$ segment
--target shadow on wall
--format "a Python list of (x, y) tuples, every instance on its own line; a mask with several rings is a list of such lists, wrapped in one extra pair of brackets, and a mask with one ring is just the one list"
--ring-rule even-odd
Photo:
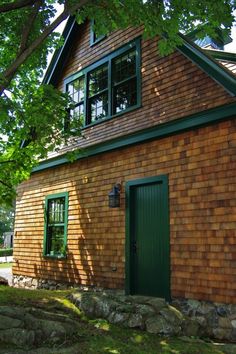
[[(97, 181), (94, 183), (85, 182), (86, 186), (79, 179), (74, 186), (75, 190), (69, 198), (68, 235), (67, 242), (68, 250), (66, 259), (60, 259), (46, 258), (42, 256), (42, 250), (43, 240), (37, 244), (37, 249), (41, 251), (38, 261), (34, 262), (33, 269), (36, 278), (45, 279), (68, 283), (111, 288), (117, 287), (122, 288), (124, 281), (124, 270), (122, 267), (124, 263), (124, 232), (123, 228), (124, 208), (124, 199), (121, 203), (121, 208), (111, 210), (108, 206), (108, 194), (111, 190), (112, 184), (102, 185), (102, 181)], [(99, 179), (99, 175), (91, 178), (91, 182), (95, 179)], [(100, 184), (100, 188), (96, 188), (94, 184)]]

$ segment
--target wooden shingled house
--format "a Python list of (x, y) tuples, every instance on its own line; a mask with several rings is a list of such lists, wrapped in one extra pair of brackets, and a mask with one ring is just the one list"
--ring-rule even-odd
[[(139, 294), (169, 298), (188, 298), (236, 304), (236, 81), (236, 55), (217, 50), (202, 49), (183, 35), (183, 45), (170, 55), (163, 57), (158, 54), (157, 39), (142, 39), (142, 30), (131, 28), (116, 31), (105, 37), (97, 38), (91, 30), (90, 21), (77, 25), (71, 17), (64, 31), (65, 43), (54, 55), (44, 81), (70, 93), (76, 105), (71, 114), (71, 119), (83, 119), (82, 136), (72, 140), (70, 147), (61, 148), (60, 152), (41, 162), (34, 170), (30, 179), (19, 185), (16, 212), (13, 276), (15, 286), (39, 287), (48, 284), (66, 283), (117, 289), (125, 289), (127, 294)], [(73, 163), (69, 162), (66, 153), (80, 147), (77, 158)]]

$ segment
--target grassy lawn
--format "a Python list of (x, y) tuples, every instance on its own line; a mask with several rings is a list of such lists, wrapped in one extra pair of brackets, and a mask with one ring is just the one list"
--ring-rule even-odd
[(76, 354), (80, 353), (91, 354), (95, 353), (132, 354), (217, 354), (228, 353), (232, 354), (236, 352), (231, 346), (218, 345), (208, 342), (209, 343), (192, 338), (181, 339), (175, 338), (163, 338), (143, 332), (134, 330), (126, 329), (112, 325), (103, 320), (91, 320), (85, 317), (67, 298), (71, 291), (56, 291), (16, 289), (9, 287), (0, 286), (0, 305), (21, 306), (34, 307), (41, 308), (47, 311), (51, 311), (59, 313), (63, 312), (79, 324), (80, 330), (77, 337), (72, 340), (71, 345), (79, 345), (76, 350), (69, 353)]
[(0, 269), (3, 268), (7, 268), (12, 267), (12, 263), (0, 263)]

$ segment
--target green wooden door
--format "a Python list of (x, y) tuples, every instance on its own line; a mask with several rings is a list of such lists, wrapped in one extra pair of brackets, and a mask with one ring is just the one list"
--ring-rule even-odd
[(127, 293), (161, 297), (168, 299), (170, 298), (170, 271), (169, 248), (169, 227), (168, 204), (168, 181), (167, 176), (161, 176), (128, 182), (126, 191), (127, 205), (126, 215), (127, 219), (126, 262), (126, 289)]

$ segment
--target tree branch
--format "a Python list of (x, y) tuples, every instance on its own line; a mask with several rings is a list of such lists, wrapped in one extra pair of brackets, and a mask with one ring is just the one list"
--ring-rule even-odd
[(0, 161), (0, 165), (10, 163), (14, 163), (17, 161), (15, 160), (6, 160), (4, 161)]
[(10, 189), (12, 188), (12, 186), (1, 180), (0, 179), (0, 183)]
[(30, 5), (31, 6), (38, 0), (17, 0), (14, 2), (1, 4), (0, 7), (0, 13), (3, 13), (18, 9), (26, 7)]
[(28, 20), (25, 25), (22, 32), (21, 44), (20, 45), (19, 53), (22, 53), (26, 48), (30, 33), (37, 16), (41, 5), (42, 5), (42, 1), (40, 0), (36, 0), (35, 4), (32, 7), (32, 11), (29, 13)]
[(62, 22), (71, 14), (74, 14), (74, 12), (79, 10), (83, 6), (91, 0), (81, 0), (80, 2), (74, 5), (69, 8), (66, 5), (64, 10), (49, 26), (45, 27), (44, 31), (40, 35), (40, 36), (33, 41), (22, 53), (20, 53), (12, 63), (5, 71), (2, 75), (2, 82), (0, 85), (0, 96), (10, 83), (19, 67), (25, 62), (28, 58), (43, 42), (58, 26)]

